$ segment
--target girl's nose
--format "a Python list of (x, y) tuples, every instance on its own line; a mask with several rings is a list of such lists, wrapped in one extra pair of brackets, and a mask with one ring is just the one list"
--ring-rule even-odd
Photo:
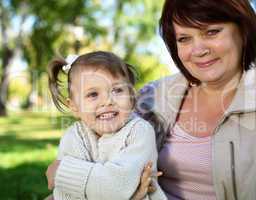
[(110, 92), (104, 92), (106, 93), (102, 95), (101, 100), (101, 106), (106, 106), (113, 105), (113, 98)]

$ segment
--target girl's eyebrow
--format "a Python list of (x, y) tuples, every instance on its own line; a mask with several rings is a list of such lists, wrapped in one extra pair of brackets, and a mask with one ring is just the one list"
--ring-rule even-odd
[(113, 86), (127, 84), (127, 82), (125, 81), (118, 81), (120, 82), (116, 82), (112, 84)]
[(84, 91), (90, 91), (97, 90), (97, 88), (96, 87), (92, 87), (90, 88), (85, 88)]

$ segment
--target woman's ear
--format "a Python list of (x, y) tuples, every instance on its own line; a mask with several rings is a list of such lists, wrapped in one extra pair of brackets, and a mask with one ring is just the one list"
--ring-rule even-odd
[(79, 111), (74, 101), (71, 100), (73, 99), (68, 98), (67, 100), (67, 104), (72, 113), (73, 113), (74, 117), (80, 118), (79, 117)]

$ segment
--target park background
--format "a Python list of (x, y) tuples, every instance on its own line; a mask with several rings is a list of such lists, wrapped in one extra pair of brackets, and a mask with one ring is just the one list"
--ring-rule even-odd
[(69, 54), (78, 54), (98, 50), (112, 51), (120, 56), (129, 63), (136, 66), (139, 72), (139, 81), (135, 88), (141, 88), (146, 83), (164, 76), (177, 72), (162, 40), (159, 35), (158, 24), (164, 0), (77, 0), (73, 1), (67, 0), (0, 0), (0, 126), (0, 199), (7, 200), (41, 200), (49, 194), (45, 174), (48, 164), (55, 159), (59, 140), (65, 129), (72, 123), (73, 119), (69, 113), (64, 114), (57, 111), (51, 100), (48, 88), (46, 68), (50, 60), (55, 56), (61, 56), (65, 57)]

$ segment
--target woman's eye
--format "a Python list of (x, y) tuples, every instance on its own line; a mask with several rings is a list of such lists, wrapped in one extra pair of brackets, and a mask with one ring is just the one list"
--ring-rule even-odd
[(176, 40), (180, 43), (188, 42), (190, 39), (190, 37), (181, 37)]
[(89, 98), (95, 98), (99, 95), (98, 94), (97, 92), (91, 92), (87, 94), (86, 97)]
[(217, 34), (222, 30), (220, 29), (211, 29), (207, 30), (206, 34), (209, 36), (213, 36)]

